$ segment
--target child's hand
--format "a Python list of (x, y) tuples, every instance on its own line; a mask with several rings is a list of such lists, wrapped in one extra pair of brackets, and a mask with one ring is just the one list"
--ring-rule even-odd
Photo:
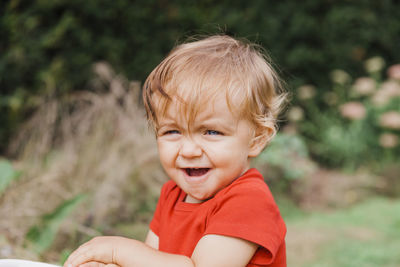
[(119, 265), (111, 264), (105, 264), (100, 262), (90, 261), (92, 262), (88, 262), (81, 265), (78, 267), (120, 267)]
[(76, 266), (85, 267), (101, 267), (105, 266), (109, 267), (119, 265), (120, 259), (117, 257), (121, 257), (120, 252), (126, 250), (123, 248), (129, 247), (134, 240), (129, 239), (121, 237), (107, 236), (103, 236), (97, 237), (82, 245), (69, 256), (67, 260), (64, 264), (64, 267), (78, 267)]
[[(165, 267), (169, 266), (174, 267), (178, 266), (193, 267), (194, 265), (191, 259), (185, 256), (172, 254), (161, 252), (151, 246), (137, 240), (121, 237), (105, 237), (97, 237), (82, 245), (70, 255), (64, 265), (64, 267), (127, 267), (138, 266), (142, 267), (153, 266), (161, 266)], [(206, 264), (202, 266), (212, 266)]]

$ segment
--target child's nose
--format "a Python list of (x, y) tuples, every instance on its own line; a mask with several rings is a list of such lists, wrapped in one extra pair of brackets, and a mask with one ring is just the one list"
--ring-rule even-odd
[(202, 150), (200, 146), (196, 143), (196, 141), (191, 138), (183, 138), (180, 149), (179, 154), (180, 156), (188, 158), (198, 157), (202, 155)]

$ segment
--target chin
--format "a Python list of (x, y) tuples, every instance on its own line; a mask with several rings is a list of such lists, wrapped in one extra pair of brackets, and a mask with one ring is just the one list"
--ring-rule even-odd
[(199, 201), (199, 202), (203, 202), (206, 201), (214, 196), (214, 194), (192, 194), (191, 197)]

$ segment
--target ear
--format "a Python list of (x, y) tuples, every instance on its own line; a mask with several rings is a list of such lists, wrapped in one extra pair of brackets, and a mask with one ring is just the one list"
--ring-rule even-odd
[(250, 145), (249, 155), (247, 156), (252, 157), (257, 157), (263, 150), (275, 134), (275, 129), (273, 128), (268, 127), (267, 129), (264, 128), (262, 132), (258, 130)]

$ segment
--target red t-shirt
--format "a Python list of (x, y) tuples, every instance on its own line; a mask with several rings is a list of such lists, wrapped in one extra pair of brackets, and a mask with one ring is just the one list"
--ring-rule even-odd
[(255, 243), (260, 246), (247, 266), (255, 266), (286, 267), (286, 255), (285, 240), (286, 228), (277, 206), (268, 187), (265, 183), (261, 174), (255, 169), (250, 169), (228, 186), (220, 191), (212, 198), (204, 202), (195, 204), (184, 202), (186, 195), (173, 181), (169, 181), (163, 186), (153, 219), (150, 224), (150, 228), (159, 238), (159, 250), (170, 253), (191, 256), (199, 240), (207, 234), (213, 234), (241, 238)]

